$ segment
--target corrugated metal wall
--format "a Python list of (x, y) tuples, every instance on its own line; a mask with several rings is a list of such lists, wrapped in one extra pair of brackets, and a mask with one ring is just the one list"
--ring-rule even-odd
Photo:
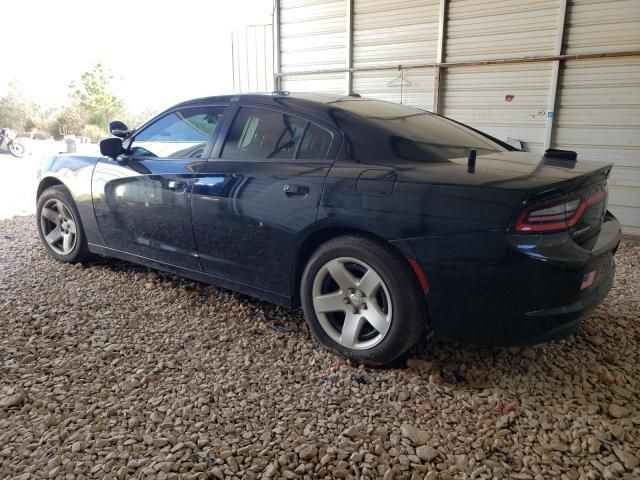
[[(438, 36), (438, 24), (439, 0), (410, 0), (403, 2), (391, 2), (387, 0), (353, 0), (353, 64), (354, 68), (394, 65), (413, 65), (435, 61)], [(431, 109), (433, 96), (433, 67), (400, 71), (357, 71), (353, 73), (353, 91), (373, 97), (400, 103), (407, 103)]]
[[(541, 152), (549, 135), (552, 147), (576, 149), (580, 159), (605, 159), (616, 163), (610, 184), (612, 210), (622, 219), (626, 233), (640, 234), (640, 47), (640, 0), (568, 0), (562, 24), (563, 0), (408, 0), (404, 2), (389, 0), (280, 0), (280, 55), (281, 87), (293, 91), (323, 91), (342, 93), (352, 90), (363, 95), (416, 105), (431, 111), (436, 99), (440, 112), (506, 140), (509, 136), (521, 140), (526, 150)], [(625, 51), (633, 56), (562, 61), (556, 77), (553, 60), (513, 63), (508, 60), (526, 57), (546, 57), (561, 54), (609, 54)], [(439, 27), (443, 30), (441, 60), (446, 66), (437, 68)], [(441, 71), (439, 89), (434, 89), (434, 74)], [(348, 75), (350, 37), (352, 74)], [(419, 64), (422, 68), (392, 68)], [(302, 77), (294, 72), (315, 71)], [(557, 40), (564, 24), (562, 43)], [(320, 72), (327, 69), (340, 70), (329, 73)], [(472, 61), (473, 65), (455, 65)], [(442, 10), (444, 23), (439, 25)], [(557, 94), (553, 95), (557, 78)]]
[[(280, 71), (286, 73), (337, 68), (344, 68), (346, 64), (348, 39), (347, 34), (347, 13), (344, 0), (282, 0), (280, 4)], [(323, 91), (333, 93), (345, 93), (345, 73), (339, 74), (318, 74), (301, 77), (284, 77), (280, 87), (284, 90), (297, 91)]]
[(611, 208), (626, 227), (626, 232), (640, 235), (640, 58), (633, 57), (583, 61), (579, 63), (569, 63), (560, 71), (560, 90), (556, 109), (557, 115), (553, 141), (554, 146), (580, 151), (580, 159), (590, 160), (612, 161), (616, 163), (609, 182), (610, 197), (609, 202)]
[[(494, 65), (478, 65), (447, 70), (444, 80), (442, 95), (443, 113), (503, 139), (511, 137), (525, 142), (526, 151), (543, 151), (551, 75), (550, 65), (543, 63)], [(455, 62), (542, 55), (553, 55), (556, 44), (556, 35), (560, 6), (558, 0), (452, 0), (447, 3), (446, 35), (444, 61)]]
[(526, 151), (542, 151), (547, 117), (547, 108), (551, 71), (548, 65), (536, 63), (527, 64), (475, 66), (454, 68), (447, 71), (444, 78), (442, 109), (443, 114), (484, 131), (506, 141), (509, 137), (523, 141)]
[(274, 81), (273, 68), (274, 64), (273, 57), (273, 31), (271, 23), (264, 25), (248, 25), (235, 28), (232, 32), (233, 76), (234, 92), (240, 93), (249, 92), (269, 91), (273, 90)]
[[(640, 235), (640, 57), (630, 57), (596, 59), (565, 63), (560, 71), (555, 124), (552, 140), (553, 145), (559, 148), (570, 148), (579, 152), (579, 158), (614, 162), (615, 166), (609, 182), (610, 190), (609, 204), (624, 226), (627, 233)], [(569, 2), (565, 30), (564, 53), (571, 54), (628, 50), (640, 50), (640, 0), (609, 1), (597, 0), (575, 0)]]
[(563, 53), (572, 54), (598, 53), (629, 50), (640, 50), (640, 1), (636, 0), (569, 0), (565, 25), (565, 32)]
[(446, 32), (446, 62), (544, 55), (551, 55), (554, 50), (559, 9), (559, 0), (453, 0), (448, 2)]

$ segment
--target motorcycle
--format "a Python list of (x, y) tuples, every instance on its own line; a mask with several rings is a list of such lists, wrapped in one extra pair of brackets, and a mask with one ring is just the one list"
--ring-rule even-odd
[(10, 129), (6, 128), (2, 128), (0, 131), (0, 150), (4, 149), (8, 150), (10, 154), (17, 158), (23, 158), (26, 152), (25, 147), (21, 143), (17, 141), (14, 133)]

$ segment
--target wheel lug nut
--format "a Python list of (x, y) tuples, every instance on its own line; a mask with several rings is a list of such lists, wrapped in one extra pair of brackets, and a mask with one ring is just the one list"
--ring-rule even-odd
[(364, 302), (361, 306), (362, 309), (365, 310), (367, 309), (367, 304), (365, 303)]
[(349, 294), (353, 294), (355, 293), (355, 289), (353, 288), (348, 288), (348, 290), (347, 290)]
[(350, 304), (351, 302), (349, 298), (344, 298), (344, 300), (343, 300), (345, 304)]

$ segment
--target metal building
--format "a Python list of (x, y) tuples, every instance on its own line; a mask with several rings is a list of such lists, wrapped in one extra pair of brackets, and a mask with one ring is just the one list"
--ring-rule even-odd
[(616, 165), (609, 183), (611, 209), (620, 219), (627, 234), (640, 235), (640, 0), (275, 0), (273, 26), (275, 88), (284, 90), (352, 93), (415, 105), (460, 120), (505, 140), (509, 138), (521, 140), (525, 150), (541, 152), (547, 147), (578, 150), (579, 160), (612, 160)]

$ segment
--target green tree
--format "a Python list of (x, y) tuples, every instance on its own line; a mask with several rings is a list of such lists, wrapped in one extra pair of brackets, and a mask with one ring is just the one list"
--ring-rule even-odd
[(79, 109), (87, 116), (87, 121), (104, 129), (110, 121), (124, 113), (124, 103), (122, 99), (111, 92), (113, 77), (112, 73), (100, 63), (96, 63), (91, 71), (86, 72), (81, 75), (80, 83), (73, 82), (69, 85), (71, 91), (70, 95), (78, 104)]
[[(65, 107), (59, 112), (50, 126), (49, 131), (54, 138), (60, 138), (66, 134), (71, 134), (80, 135), (84, 127), (88, 122), (88, 114), (76, 103)], [(101, 128), (106, 132), (106, 127), (102, 124)]]
[(157, 108), (147, 107), (142, 110), (135, 113), (127, 112), (127, 114), (123, 116), (123, 119), (130, 129), (136, 128), (140, 126), (145, 122), (149, 120), (159, 113)]
[(39, 106), (26, 99), (21, 91), (17, 82), (13, 81), (10, 84), (6, 95), (0, 98), (0, 128), (7, 127), (18, 132), (31, 131), (36, 125), (42, 121), (42, 117)]

